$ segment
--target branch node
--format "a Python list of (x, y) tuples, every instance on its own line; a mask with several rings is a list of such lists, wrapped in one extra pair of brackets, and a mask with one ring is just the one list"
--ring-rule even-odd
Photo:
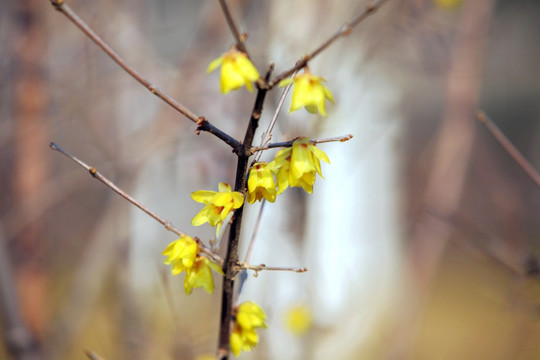
[(486, 117), (485, 113), (481, 110), (478, 110), (477, 113), (477, 119), (482, 123), (486, 123)]
[(58, 11), (62, 11), (62, 9), (61, 9), (64, 3), (64, 0), (50, 0), (51, 5)]
[(350, 35), (350, 34), (352, 31), (352, 27), (350, 23), (348, 21), (346, 24), (345, 22), (340, 30), (340, 33), (346, 36)]
[(91, 167), (88, 169), (91, 175), (95, 178), (97, 174), (97, 170), (93, 167)]

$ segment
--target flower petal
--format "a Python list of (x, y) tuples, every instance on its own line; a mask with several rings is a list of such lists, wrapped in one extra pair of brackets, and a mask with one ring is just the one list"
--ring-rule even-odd
[(192, 193), (191, 194), (191, 198), (195, 201), (205, 204), (209, 203), (212, 199), (212, 198), (218, 193), (214, 191), (200, 190)]
[(221, 56), (220, 57), (212, 61), (209, 65), (206, 71), (206, 73), (210, 73), (214, 71), (223, 63), (224, 58), (225, 57)]
[(228, 192), (228, 193), (232, 192), (232, 189), (230, 185), (229, 184), (220, 182), (218, 186), (219, 192)]

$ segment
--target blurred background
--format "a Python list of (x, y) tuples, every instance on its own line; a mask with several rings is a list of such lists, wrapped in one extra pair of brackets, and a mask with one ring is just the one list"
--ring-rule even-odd
[[(264, 209), (251, 263), (308, 268), (308, 273), (264, 272), (248, 278), (239, 299), (256, 301), (268, 314), (268, 329), (260, 331), (260, 345), (245, 359), (540, 359), (540, 190), (474, 116), (477, 107), (486, 112), (536, 169), (540, 169), (540, 2), (531, 0), (499, 1), (393, 0), (310, 63), (311, 72), (325, 77), (337, 103), (327, 105), (328, 118), (312, 115), (303, 110), (288, 115), (286, 102), (272, 140), (285, 141), (301, 135), (316, 138), (354, 134), (350, 142), (321, 144), (332, 163), (322, 165), (325, 178), (316, 180), (313, 196), (292, 188)], [(221, 280), (212, 296), (199, 289), (188, 297), (183, 294), (183, 275), (173, 277), (160, 252), (176, 237), (93, 178), (81, 167), (48, 147), (51, 140), (89, 164), (181, 230), (208, 243), (215, 231), (207, 225), (195, 228), (189, 223), (201, 206), (190, 199), (190, 193), (199, 189), (217, 190), (218, 182), (234, 183), (235, 158), (228, 147), (207, 133), (195, 135), (195, 126), (134, 81), (60, 13), (43, 0), (1, 1), (0, 21), (0, 359), (83, 359), (85, 348), (107, 359), (198, 359), (216, 352)], [(208, 64), (234, 44), (217, 1), (70, 0), (68, 5), (145, 77), (195, 112), (238, 139), (243, 136), (255, 96), (244, 89), (224, 96), (219, 93), (219, 73), (205, 74)], [(275, 61), (277, 74), (320, 44), (369, 2), (365, 1), (286, 0), (262, 1), (230, 0), (230, 7), (242, 30), (249, 33), (247, 47), (261, 74)], [(261, 204), (247, 206), (239, 258), (243, 259)], [(281, 89), (268, 95), (260, 126), (266, 127), (275, 111)], [(269, 162), (275, 153), (270, 151), (261, 158)]]

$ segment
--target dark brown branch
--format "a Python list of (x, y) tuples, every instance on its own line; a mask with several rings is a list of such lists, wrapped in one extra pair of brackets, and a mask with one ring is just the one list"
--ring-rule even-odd
[(205, 131), (210, 133), (217, 137), (233, 148), (233, 152), (238, 152), (242, 144), (231, 136), (221, 130), (217, 128), (213, 125), (205, 118), (200, 117), (197, 123), (198, 126), (195, 134), (199, 135), (200, 131)]
[[(244, 206), (236, 210), (230, 229), (225, 260), (224, 261), (223, 271), (225, 275), (223, 279), (221, 308), (219, 342), (218, 343), (218, 359), (223, 360), (228, 359), (230, 346), (230, 328), (232, 317), (232, 312), (234, 301), (234, 278), (237, 273), (236, 265), (238, 262), (238, 246)], [(257, 129), (265, 98), (268, 90), (264, 88), (259, 88), (241, 149), (242, 150), (237, 152), (238, 159), (234, 191), (245, 193), (246, 179), (249, 158), (251, 154), (249, 150), (251, 146), (256, 129)], [(271, 73), (273, 67), (271, 66), (266, 76), (266, 82)]]
[(242, 52), (249, 56), (246, 48), (244, 42), (244, 36), (241, 35), (235, 22), (231, 14), (228, 6), (226, 0), (219, 0), (222, 9), (226, 20), (229, 27), (235, 39), (237, 51), (238, 50)]
[(311, 60), (327, 48), (340, 37), (349, 35), (354, 27), (355, 27), (365, 19), (376, 12), (382, 5), (389, 0), (376, 0), (366, 6), (363, 11), (356, 15), (349, 21), (344, 23), (336, 33), (335, 33), (316, 49), (309, 54), (304, 56), (299, 60), (297, 62), (294, 67), (277, 75), (267, 86), (271, 88), (278, 84), (280, 81), (288, 77), (297, 71), (305, 67), (308, 63)]
[[(92, 177), (93, 177), (101, 182), (128, 201), (140, 209), (155, 220), (164, 226), (167, 230), (172, 232), (179, 236), (187, 235), (175, 227), (173, 225), (170, 221), (164, 219), (128, 194), (121, 189), (111, 181), (100, 173), (97, 170), (63, 149), (53, 142), (51, 142), (49, 146), (53, 150), (57, 151), (74, 161), (82, 167), (89, 171)], [(200, 239), (196, 238), (195, 239), (202, 251), (219, 264), (223, 263), (222, 259), (204, 246)]]
[[(130, 65), (113, 49), (90, 28), (69, 6), (65, 4), (63, 0), (50, 0), (55, 9), (62, 13), (109, 56), (125, 71), (153, 94), (162, 100), (167, 104), (193, 122), (199, 124), (197, 131), (206, 131), (214, 135), (233, 147), (230, 141), (231, 137), (218, 129), (204, 118), (196, 115), (190, 110), (148, 80)], [(204, 126), (200, 126), (200, 123), (204, 123)]]
[(502, 132), (490, 118), (482, 111), (478, 109), (476, 117), (479, 121), (487, 128), (492, 135), (506, 151), (538, 187), (540, 188), (540, 175), (527, 160)]

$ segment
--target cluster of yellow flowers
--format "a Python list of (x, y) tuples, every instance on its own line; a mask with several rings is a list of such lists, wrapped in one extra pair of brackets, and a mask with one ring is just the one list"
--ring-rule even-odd
[[(293, 142), (293, 146), (281, 150), (277, 153), (273, 161), (269, 163), (260, 162), (253, 165), (249, 172), (247, 197), (250, 204), (263, 198), (270, 202), (274, 202), (277, 194), (280, 194), (289, 187), (302, 187), (307, 193), (312, 193), (313, 187), (317, 172), (322, 178), (320, 160), (330, 163), (328, 156), (321, 150), (319, 149), (306, 138), (299, 138)], [(277, 182), (277, 190), (273, 175), (275, 174)]]
[[(294, 76), (294, 78), (282, 80), (278, 86), (284, 87), (290, 84), (294, 84), (292, 96), (291, 105), (289, 112), (296, 111), (304, 106), (308, 112), (316, 114), (318, 111), (323, 117), (327, 115), (325, 108), (325, 100), (327, 99), (333, 103), (334, 101), (331, 91), (323, 84), (326, 80), (320, 76), (312, 75), (308, 67), (306, 67), (303, 74)], [(253, 64), (245, 54), (233, 48), (228, 52), (211, 62), (207, 69), (207, 73), (212, 72), (221, 66), (220, 87), (222, 93), (227, 94), (232, 90), (236, 90), (244, 86), (251, 92), (253, 89), (253, 83), (261, 77)]]
[[(191, 294), (193, 288), (202, 287), (209, 293), (213, 293), (214, 285), (211, 269), (223, 275), (221, 267), (202, 255), (198, 244), (189, 235), (183, 235), (177, 240), (169, 244), (162, 254), (167, 257), (164, 261), (165, 264), (172, 265), (172, 274), (177, 275), (185, 271), (184, 288), (186, 294)], [(192, 220), (193, 226), (198, 226), (207, 222), (212, 226), (217, 226), (216, 235), (222, 226), (223, 221), (232, 210), (237, 209), (243, 205), (244, 197), (240, 192), (233, 192), (229, 184), (219, 183), (219, 192), (204, 190), (196, 191), (190, 195), (196, 201), (206, 205)]]
[[(307, 138), (298, 138), (288, 147), (278, 151), (271, 163), (257, 162), (249, 169), (247, 184), (247, 202), (252, 203), (265, 199), (270, 202), (275, 202), (276, 196), (289, 187), (302, 187), (307, 193), (312, 193), (317, 172), (322, 178), (320, 160), (330, 163), (328, 156)], [(194, 288), (202, 287), (211, 294), (214, 288), (212, 270), (224, 275), (221, 267), (202, 255), (200, 245), (188, 235), (182, 235), (179, 239), (169, 244), (162, 254), (167, 257), (164, 261), (166, 265), (172, 265), (172, 274), (176, 275), (185, 272), (184, 289), (186, 294), (190, 294)], [(219, 191), (199, 190), (191, 194), (192, 199), (205, 205), (192, 220), (192, 225), (197, 226), (207, 223), (216, 227), (216, 236), (218, 235), (225, 219), (233, 211), (244, 205), (244, 195), (231, 189), (229, 184), (219, 183)], [(329, 88), (322, 84), (325, 80), (321, 77), (311, 74), (307, 66), (303, 74), (281, 81), (279, 86), (294, 85), (289, 113), (305, 107), (307, 111), (326, 116), (325, 101), (335, 102)], [(220, 88), (222, 93), (227, 93), (245, 86), (249, 91), (253, 91), (253, 82), (259, 81), (260, 75), (245, 53), (239, 51), (234, 47), (229, 51), (210, 63), (207, 72), (212, 72), (221, 66)], [(259, 340), (256, 329), (266, 327), (266, 314), (257, 304), (248, 301), (243, 303), (234, 310), (230, 343), (232, 352), (237, 356), (243, 351), (249, 351), (256, 346)]]
[(164, 261), (165, 264), (172, 265), (172, 274), (177, 275), (185, 271), (184, 288), (186, 294), (191, 294), (193, 288), (202, 287), (209, 293), (213, 293), (214, 285), (211, 269), (223, 275), (223, 272), (219, 265), (212, 262), (206, 257), (201, 255), (199, 246), (194, 239), (187, 235), (183, 235), (178, 239), (169, 244), (162, 254), (167, 257)]
[(253, 302), (249, 301), (241, 304), (236, 310), (236, 314), (233, 319), (233, 330), (230, 336), (231, 351), (238, 357), (241, 351), (251, 351), (257, 344), (259, 340), (256, 330), (258, 328), (266, 328), (266, 316), (263, 310), (256, 304)]

